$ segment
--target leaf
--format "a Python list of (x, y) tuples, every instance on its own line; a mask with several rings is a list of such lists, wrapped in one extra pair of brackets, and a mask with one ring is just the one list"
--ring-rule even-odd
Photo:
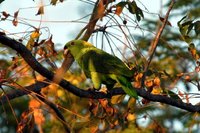
[(187, 26), (191, 25), (193, 21), (189, 20), (191, 21), (187, 21), (183, 23), (182, 24), (183, 28), (185, 26)]
[(141, 17), (144, 18), (144, 16), (142, 11), (139, 7), (138, 8), (136, 3), (134, 0), (133, 2), (129, 2), (128, 5), (128, 9), (130, 13), (135, 14), (136, 14), (136, 18), (138, 21), (138, 23), (141, 19)]
[(200, 33), (200, 21), (196, 21), (194, 24), (194, 28), (196, 35), (199, 35)]
[(32, 33), (30, 37), (33, 39), (37, 39), (40, 35), (39, 30), (37, 29), (33, 32)]
[(181, 100), (182, 101), (178, 95), (172, 91), (168, 90), (167, 91), (168, 95), (172, 98), (177, 100)]
[(128, 5), (128, 9), (130, 13), (135, 14), (136, 14), (137, 6), (135, 1), (131, 2), (129, 2)]
[(19, 10), (14, 13), (14, 18), (17, 19), (19, 11)]
[(192, 24), (190, 24), (187, 30), (187, 35), (188, 35), (194, 26), (193, 22)]
[(6, 12), (4, 11), (3, 10), (2, 15), (5, 17), (0, 19), (2, 20), (5, 20), (11, 15)]
[(55, 5), (56, 5), (56, 4), (58, 0), (51, 0), (50, 4)]
[(130, 98), (128, 102), (128, 109), (134, 110), (136, 106), (136, 99), (134, 98)]
[(33, 131), (35, 120), (34, 122), (33, 110), (31, 109), (28, 110), (22, 113), (19, 124), (18, 123), (16, 131), (17, 133), (26, 132), (32, 132)]
[(180, 27), (178, 28), (182, 27), (181, 23), (187, 16), (186, 14), (181, 20), (177, 22), (177, 25)]
[(120, 2), (116, 5), (116, 9), (115, 14), (119, 16), (121, 13), (123, 9), (128, 3), (129, 2)]
[(153, 81), (154, 85), (156, 86), (160, 86), (160, 78), (159, 77), (155, 77)]
[(125, 96), (126, 95), (115, 95), (117, 96), (113, 96), (111, 99), (111, 103), (113, 104), (117, 104), (121, 102), (122, 102)]
[(15, 27), (16, 25), (17, 27), (18, 21), (17, 19), (13, 19), (12, 23)]
[(38, 15), (40, 15), (44, 14), (44, 6), (40, 6), (36, 15), (37, 16)]
[[(160, 21), (163, 22), (164, 22), (164, 18), (160, 16), (159, 17)], [(170, 22), (167, 20), (166, 24), (170, 26), (172, 26)]]

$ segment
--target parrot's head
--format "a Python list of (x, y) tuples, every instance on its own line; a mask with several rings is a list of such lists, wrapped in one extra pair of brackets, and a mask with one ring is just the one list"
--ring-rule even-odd
[(85, 41), (81, 40), (73, 40), (69, 42), (64, 46), (64, 55), (66, 55), (70, 53), (73, 57), (75, 57), (80, 53), (82, 49), (90, 47), (93, 47), (93, 45)]

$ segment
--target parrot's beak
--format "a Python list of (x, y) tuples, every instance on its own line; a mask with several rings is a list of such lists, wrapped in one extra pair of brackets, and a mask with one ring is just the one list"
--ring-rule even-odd
[(64, 48), (64, 56), (67, 60), (67, 58), (73, 58), (71, 59), (75, 58), (73, 56), (67, 48)]

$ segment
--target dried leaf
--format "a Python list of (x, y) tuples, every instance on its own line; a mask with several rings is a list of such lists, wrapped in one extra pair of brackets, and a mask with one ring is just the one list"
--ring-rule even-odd
[(145, 86), (149, 88), (153, 86), (153, 80), (146, 80), (145, 82)]
[(160, 87), (161, 86), (154, 86), (152, 91), (151, 92), (152, 94), (157, 95), (161, 94), (162, 90)]
[(49, 2), (53, 5), (57, 5), (56, 4), (58, 0), (51, 0), (51, 2)]
[(36, 15), (40, 15), (44, 14), (44, 6), (40, 6)]
[(19, 10), (14, 13), (14, 18), (17, 19), (19, 11)]
[(124, 7), (126, 6), (127, 2), (120, 2), (116, 5), (116, 9), (115, 14), (119, 16), (121, 13)]
[(136, 99), (134, 98), (130, 98), (128, 102), (128, 109), (134, 110), (133, 109), (135, 108), (136, 104)]
[(90, 104), (89, 110), (95, 117), (97, 115), (98, 109), (99, 108), (98, 104), (97, 104), (92, 101)]
[(34, 33), (33, 31), (30, 37), (33, 39), (37, 39), (40, 35), (39, 30), (35, 30)]
[(128, 113), (126, 117), (126, 118), (128, 121), (132, 121), (136, 119), (136, 115), (131, 113)]
[(34, 122), (33, 111), (34, 110), (30, 109), (22, 113), (21, 118), (16, 130), (17, 133), (28, 132), (32, 132), (34, 126), (35, 120)]
[(16, 25), (17, 27), (18, 21), (17, 19), (13, 19), (12, 23), (15, 27)]
[(4, 20), (5, 20), (11, 15), (6, 12), (4, 11), (3, 10), (2, 15), (5, 17), (3, 18), (1, 19)]
[(160, 78), (159, 77), (155, 77), (153, 81), (153, 84), (156, 86), (160, 86)]
[[(160, 21), (163, 22), (164, 22), (164, 18), (160, 16), (159, 17)], [(170, 26), (172, 26), (170, 22), (167, 20), (166, 24)]]
[(111, 99), (111, 103), (113, 104), (117, 104), (121, 102), (122, 102), (125, 96), (126, 95), (115, 95), (117, 96), (113, 96)]

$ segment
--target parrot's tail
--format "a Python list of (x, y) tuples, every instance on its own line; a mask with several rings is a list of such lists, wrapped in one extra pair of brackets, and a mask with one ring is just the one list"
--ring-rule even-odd
[(125, 92), (127, 94), (130, 96), (135, 98), (138, 99), (138, 96), (136, 91), (133, 87), (131, 83), (131, 82), (128, 81), (125, 77), (119, 76), (118, 78), (117, 76), (117, 81), (122, 87), (122, 88)]

